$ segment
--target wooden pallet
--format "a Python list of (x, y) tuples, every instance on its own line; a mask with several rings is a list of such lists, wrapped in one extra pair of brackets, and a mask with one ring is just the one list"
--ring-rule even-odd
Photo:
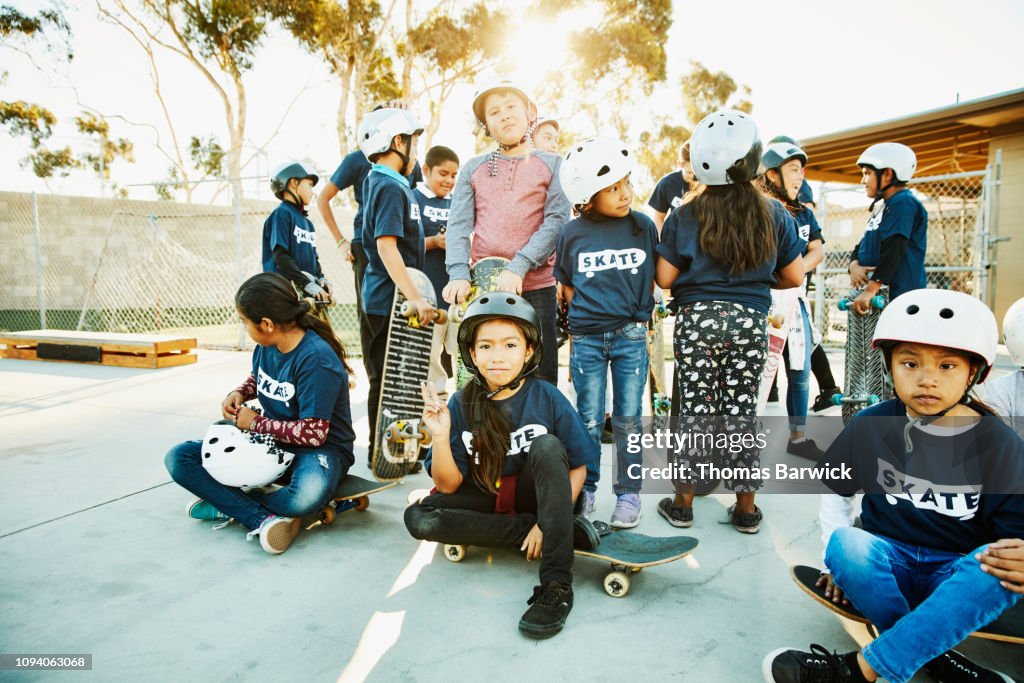
[(196, 339), (159, 335), (84, 332), (63, 330), (34, 330), (12, 333), (0, 333), (0, 358), (91, 363), (121, 367), (158, 368), (186, 365), (196, 362), (197, 357), (192, 351), (197, 345)]

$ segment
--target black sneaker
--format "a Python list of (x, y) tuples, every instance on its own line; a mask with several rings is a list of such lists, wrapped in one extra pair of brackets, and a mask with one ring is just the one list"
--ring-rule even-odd
[(611, 423), (610, 417), (606, 419), (600, 438), (602, 444), (610, 444), (614, 443), (614, 434)]
[(523, 615), (519, 624), (519, 629), (525, 636), (536, 639), (544, 639), (554, 636), (562, 630), (568, 615), (573, 605), (573, 593), (571, 585), (564, 585), (552, 580), (545, 586), (535, 586), (532, 598), (528, 599), (529, 608)]
[(736, 504), (733, 504), (728, 510), (728, 514), (731, 522), (736, 529), (742, 533), (753, 534), (758, 533), (763, 514), (759, 507), (755, 506), (755, 513), (741, 513), (736, 511)]
[(1013, 683), (1012, 679), (1003, 673), (982, 667), (953, 649), (924, 665), (923, 669), (931, 678), (939, 683), (958, 683), (962, 681), (967, 681), (981, 683)]
[(818, 461), (824, 453), (816, 444), (812, 439), (804, 439), (803, 441), (797, 442), (789, 441), (787, 447), (786, 452), (801, 457), (815, 461)]
[(574, 515), (573, 524), (573, 548), (583, 550), (593, 550), (599, 546), (601, 539), (601, 535), (598, 530), (592, 522), (582, 514)]
[(835, 387), (830, 389), (822, 390), (816, 398), (811, 408), (813, 412), (820, 412), (829, 408), (834, 407), (835, 404), (832, 401), (832, 396), (841, 394), (841, 390)]
[(777, 386), (773, 385), (769, 392), (767, 400), (768, 403), (777, 403), (779, 400), (779, 394)]
[(850, 661), (851, 655), (856, 656), (856, 652), (841, 655), (834, 652), (830, 653), (820, 645), (812, 644), (809, 652), (786, 648), (781, 648), (766, 655), (762, 662), (763, 679), (769, 683), (810, 683), (815, 682), (858, 683), (865, 680), (859, 669), (851, 669)]

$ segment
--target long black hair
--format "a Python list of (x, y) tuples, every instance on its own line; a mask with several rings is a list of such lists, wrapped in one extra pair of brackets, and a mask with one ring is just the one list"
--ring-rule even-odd
[(309, 299), (300, 299), (291, 282), (279, 273), (265, 272), (250, 277), (242, 284), (235, 295), (235, 307), (248, 319), (258, 324), (264, 317), (278, 324), (292, 323), (304, 330), (312, 330), (324, 340), (336, 354), (349, 375), (354, 372), (347, 362), (347, 353), (342, 343), (335, 335), (329, 323), (313, 314), (314, 305)]

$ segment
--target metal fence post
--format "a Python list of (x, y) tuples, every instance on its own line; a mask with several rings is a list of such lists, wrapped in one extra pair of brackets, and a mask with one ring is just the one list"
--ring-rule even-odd
[(40, 324), (40, 329), (47, 329), (45, 290), (41, 252), (41, 234), (38, 209), (38, 201), (36, 192), (33, 191), (31, 195), (33, 229), (35, 241), (35, 251), (37, 294)]
[[(817, 282), (815, 287), (814, 318), (814, 324), (821, 339), (824, 339), (824, 324), (826, 316), (825, 305), (826, 271), (826, 261), (823, 257), (816, 274)], [(822, 227), (827, 226), (828, 210), (828, 188), (827, 183), (823, 183), (820, 191), (821, 217), (819, 222)]]
[[(242, 284), (244, 277), (242, 237), (241, 196), (241, 178), (234, 178), (232, 181), (233, 203), (234, 212), (236, 255), (236, 288)], [(245, 337), (245, 328), (239, 323), (238, 338), (238, 349), (244, 349)]]

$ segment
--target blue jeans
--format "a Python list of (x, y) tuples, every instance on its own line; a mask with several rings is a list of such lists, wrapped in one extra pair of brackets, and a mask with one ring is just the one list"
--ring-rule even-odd
[[(612, 424), (616, 442), (617, 483), (612, 488), (616, 495), (640, 492), (642, 482), (641, 478), (631, 479), (628, 475), (628, 466), (642, 463), (642, 454), (627, 454), (626, 442), (628, 434), (642, 432), (643, 397), (648, 378), (649, 362), (647, 343), (647, 324), (632, 322), (612, 332), (580, 335), (573, 335), (570, 363), (573, 382), (577, 395), (577, 411), (591, 435), (599, 444), (604, 422), (608, 370), (610, 365), (612, 384)], [(595, 492), (600, 475), (600, 461), (592, 461), (588, 466), (584, 489)]]
[(862, 654), (877, 673), (894, 683), (906, 682), (925, 664), (957, 645), (970, 633), (990, 623), (1021, 597), (1002, 587), (997, 579), (983, 572), (974, 556), (983, 546), (965, 555), (911, 545), (853, 527), (845, 527), (834, 531), (827, 546), (825, 562), (834, 575), (834, 580), (852, 602), (880, 631), (879, 637), (863, 649)]
[(271, 493), (244, 492), (239, 488), (227, 486), (215, 480), (201, 464), (201, 439), (181, 443), (170, 450), (165, 457), (165, 466), (176, 483), (214, 506), (217, 510), (251, 530), (256, 529), (267, 516), (300, 517), (319, 511), (332, 497), (339, 483), (348, 472), (339, 456), (322, 450), (284, 446), (296, 455), (289, 469), (290, 481), (283, 487)]
[(788, 383), (786, 402), (787, 413), (789, 417), (789, 427), (791, 431), (803, 431), (806, 424), (807, 410), (809, 399), (809, 380), (811, 372), (811, 354), (813, 350), (811, 323), (803, 301), (798, 301), (798, 307), (803, 319), (804, 344), (804, 357), (803, 370), (794, 370), (790, 368), (789, 345), (785, 346), (786, 360), (786, 368)]

